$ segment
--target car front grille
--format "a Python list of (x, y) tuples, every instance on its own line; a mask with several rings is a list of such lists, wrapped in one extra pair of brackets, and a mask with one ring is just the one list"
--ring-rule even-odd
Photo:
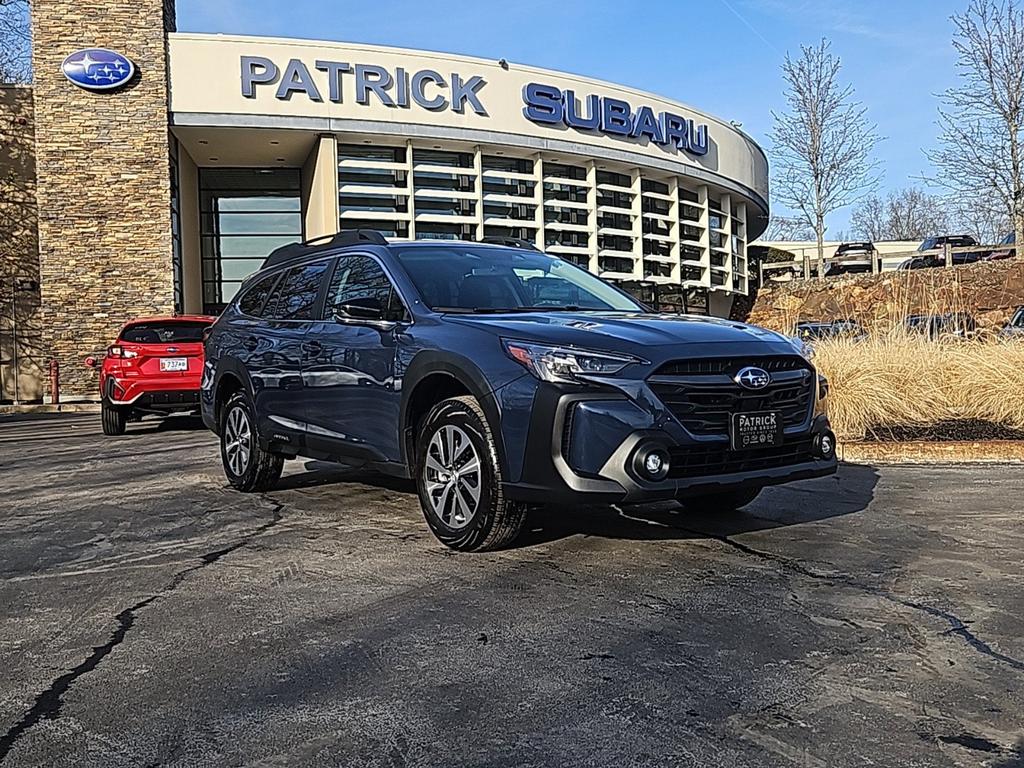
[(735, 375), (741, 368), (749, 366), (759, 367), (771, 373), (787, 371), (808, 370), (808, 362), (798, 355), (783, 355), (785, 356), (704, 358), (672, 361), (664, 364), (655, 372), (654, 377), (672, 376)]
[(669, 479), (678, 479), (713, 476), (770, 469), (789, 466), (814, 460), (812, 438), (802, 438), (798, 440), (789, 440), (778, 446), (741, 451), (732, 451), (727, 444), (697, 445), (674, 448), (670, 453)]
[[(732, 414), (744, 412), (781, 411), (784, 428), (795, 427), (804, 424), (809, 415), (815, 388), (812, 367), (800, 356), (777, 356), (779, 357), (717, 358), (674, 361), (662, 366), (647, 380), (653, 392), (689, 433), (699, 436), (728, 436)], [(772, 374), (772, 383), (763, 390), (747, 390), (732, 379), (741, 369), (748, 366), (760, 367)]]

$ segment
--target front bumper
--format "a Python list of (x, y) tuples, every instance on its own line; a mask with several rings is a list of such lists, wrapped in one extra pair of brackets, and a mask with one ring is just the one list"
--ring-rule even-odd
[[(818, 447), (821, 437), (832, 434), (823, 408), (816, 404), (803, 423), (786, 428), (782, 447), (750, 451), (731, 451), (723, 437), (693, 436), (654, 399), (642, 395), (636, 399), (614, 392), (596, 394), (592, 389), (580, 391), (536, 383), (529, 425), (519, 426), (519, 432), (527, 432), (525, 453), (518, 475), (512, 466), (504, 491), (510, 498), (535, 503), (581, 504), (656, 501), (750, 487), (760, 487), (833, 474), (837, 468), (835, 453), (823, 459)], [(670, 468), (664, 480), (651, 480), (636, 469), (637, 452), (653, 446), (664, 449), (670, 458)], [(503, 393), (506, 400), (521, 403), (525, 394)], [(506, 433), (506, 445), (520, 441)], [(519, 386), (530, 386), (528, 378)]]

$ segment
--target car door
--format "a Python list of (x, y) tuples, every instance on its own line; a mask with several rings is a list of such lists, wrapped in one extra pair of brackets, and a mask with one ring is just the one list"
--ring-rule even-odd
[(396, 381), (396, 361), (399, 343), (409, 318), (401, 299), (381, 264), (370, 255), (354, 254), (339, 256), (326, 287), (322, 319), (313, 323), (306, 340), (307, 355), (303, 366), (308, 446), (333, 455), (373, 461), (398, 461), (400, 457), (399, 443), (400, 385)]
[(241, 343), (249, 352), (247, 367), (252, 380), (257, 417), (262, 434), (300, 446), (305, 432), (305, 415), (302, 371), (304, 338), (312, 323), (329, 261), (324, 260), (294, 267), (284, 273), (270, 296), (262, 313), (262, 320)]

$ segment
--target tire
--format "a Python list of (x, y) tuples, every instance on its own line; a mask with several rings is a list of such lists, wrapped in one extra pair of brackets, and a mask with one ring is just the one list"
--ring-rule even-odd
[(103, 398), (101, 402), (101, 411), (102, 431), (104, 435), (111, 436), (123, 435), (125, 433), (128, 413), (123, 407), (116, 406), (108, 402), (107, 398)]
[[(502, 489), (503, 477), (493, 434), (482, 409), (476, 399), (469, 395), (442, 401), (431, 410), (423, 422), (417, 442), (416, 482), (424, 517), (433, 534), (446, 546), (459, 551), (484, 551), (507, 547), (519, 536), (525, 524), (527, 508), (525, 504), (511, 501), (505, 497)], [(477, 469), (467, 471), (475, 458)]]
[(761, 492), (762, 488), (748, 488), (690, 497), (681, 499), (682, 503), (691, 511), (712, 514), (733, 512), (752, 503)]
[(221, 412), (220, 435), (220, 451), (225, 474), (231, 486), (242, 492), (260, 492), (269, 490), (274, 487), (281, 475), (284, 461), (283, 457), (265, 450), (261, 447), (256, 430), (254, 411), (245, 392), (237, 392), (228, 399)]

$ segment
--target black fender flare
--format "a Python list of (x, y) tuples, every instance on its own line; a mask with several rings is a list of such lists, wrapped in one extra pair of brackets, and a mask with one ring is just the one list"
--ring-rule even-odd
[(506, 456), (499, 409), (490, 383), (474, 362), (468, 358), (448, 351), (424, 350), (417, 354), (410, 363), (403, 376), (400, 412), (401, 459), (412, 475), (414, 468), (410, 465), (411, 458), (409, 451), (411, 432), (415, 426), (411, 421), (411, 411), (412, 397), (418, 385), (425, 379), (434, 374), (447, 374), (465, 387), (479, 402), (483, 410), (494, 438), (498, 460), (503, 470), (507, 469)]
[(229, 375), (238, 380), (243, 388), (248, 394), (251, 400), (255, 401), (255, 392), (251, 376), (242, 362), (232, 357), (223, 357), (217, 362), (212, 389), (212, 412), (218, 431), (220, 417), (217, 400), (221, 385), (225, 375)]

